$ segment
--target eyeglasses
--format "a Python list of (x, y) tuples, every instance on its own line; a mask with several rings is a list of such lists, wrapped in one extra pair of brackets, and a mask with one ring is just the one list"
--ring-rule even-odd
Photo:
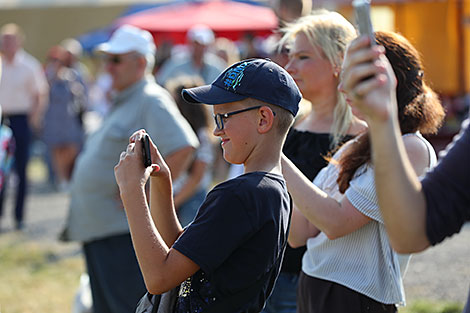
[(219, 130), (223, 130), (224, 128), (224, 119), (226, 119), (231, 116), (241, 113), (251, 110), (257, 109), (261, 107), (262, 106), (253, 106), (255, 107), (251, 107), (240, 110), (235, 111), (227, 113), (221, 114), (220, 113), (213, 115), (217, 129)]
[(123, 58), (119, 55), (110, 55), (105, 57), (105, 61), (106, 63), (110, 63), (115, 65), (120, 64), (123, 60)]
[(106, 63), (110, 63), (114, 65), (117, 65), (123, 62), (126, 56), (132, 56), (135, 54), (132, 54), (128, 55), (109, 55), (105, 57), (105, 61)]
[[(231, 116), (248, 111), (260, 108), (262, 106), (253, 106), (255, 107), (251, 107), (235, 111), (221, 114), (222, 113), (220, 113), (213, 115), (217, 129), (219, 130), (223, 130), (224, 128), (224, 119), (226, 119)], [(275, 116), (276, 114), (273, 110), (273, 115)]]

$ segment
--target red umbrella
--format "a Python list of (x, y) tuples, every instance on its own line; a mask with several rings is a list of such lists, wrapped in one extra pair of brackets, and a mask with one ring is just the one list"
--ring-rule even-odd
[(246, 32), (251, 32), (256, 36), (264, 36), (270, 34), (278, 25), (278, 20), (271, 8), (232, 1), (206, 1), (204, 2), (187, 2), (174, 4), (143, 11), (121, 18), (117, 21), (118, 25), (129, 24), (150, 31), (154, 36), (157, 44), (165, 40), (171, 40), (175, 43), (185, 43), (187, 30), (197, 24), (204, 24), (211, 28), (217, 37), (225, 37), (233, 40), (237, 40)]

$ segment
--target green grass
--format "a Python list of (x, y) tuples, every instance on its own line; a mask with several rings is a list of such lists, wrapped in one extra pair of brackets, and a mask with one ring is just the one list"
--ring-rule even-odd
[(58, 313), (71, 312), (74, 295), (78, 287), (80, 274), (84, 271), (84, 264), (81, 256), (66, 257), (60, 256), (60, 250), (55, 246), (35, 243), (26, 240), (18, 233), (0, 234), (0, 313)]
[[(63, 256), (63, 249), (56, 245), (39, 243), (27, 240), (19, 233), (0, 234), (0, 313), (70, 313), (75, 293), (78, 287), (80, 274), (84, 272), (84, 263), (81, 256)], [(399, 313), (461, 313), (463, 309), (463, 304), (456, 303), (411, 299), (406, 307), (399, 309)]]
[(405, 307), (400, 309), (398, 313), (461, 313), (463, 309), (463, 305), (459, 303), (447, 302), (441, 302), (425, 300), (415, 300)]

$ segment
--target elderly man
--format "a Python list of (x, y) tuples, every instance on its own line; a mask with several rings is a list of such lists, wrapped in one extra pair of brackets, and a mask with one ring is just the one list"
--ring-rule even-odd
[[(24, 38), (22, 30), (15, 24), (6, 24), (0, 30), (0, 50), (3, 60), (3, 76), (0, 82), (0, 104), (2, 108), (5, 121), (11, 127), (16, 144), (14, 168), (19, 180), (16, 195), (15, 215), (16, 229), (23, 229), (24, 206), (27, 192), (27, 177), (26, 172), (29, 156), (29, 151), (33, 130), (39, 130), (45, 104), (47, 100), (48, 85), (40, 63), (33, 57), (22, 49)], [(5, 185), (0, 194), (0, 216), (2, 215), (4, 199)]]
[(112, 78), (112, 88), (115, 92), (111, 110), (100, 128), (88, 138), (83, 151), (77, 161), (72, 178), (70, 211), (64, 239), (82, 241), (83, 245), (92, 293), (94, 313), (132, 313), (139, 299), (145, 291), (145, 287), (131, 242), (126, 216), (121, 203), (113, 170), (121, 152), (126, 149), (130, 135), (138, 129), (145, 128), (159, 146), (160, 150), (171, 170), (173, 178), (178, 176), (188, 165), (194, 149), (198, 144), (197, 138), (189, 125), (179, 112), (173, 99), (163, 88), (156, 84), (150, 73), (154, 62), (155, 46), (150, 33), (128, 25), (124, 25), (116, 30), (108, 42), (97, 48), (105, 57), (107, 70)]

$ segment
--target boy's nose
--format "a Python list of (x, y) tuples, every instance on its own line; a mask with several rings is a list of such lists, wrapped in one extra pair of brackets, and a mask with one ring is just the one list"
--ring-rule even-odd
[(213, 135), (216, 136), (221, 136), (219, 135), (223, 134), (223, 129), (221, 130), (216, 126), (214, 126)]

